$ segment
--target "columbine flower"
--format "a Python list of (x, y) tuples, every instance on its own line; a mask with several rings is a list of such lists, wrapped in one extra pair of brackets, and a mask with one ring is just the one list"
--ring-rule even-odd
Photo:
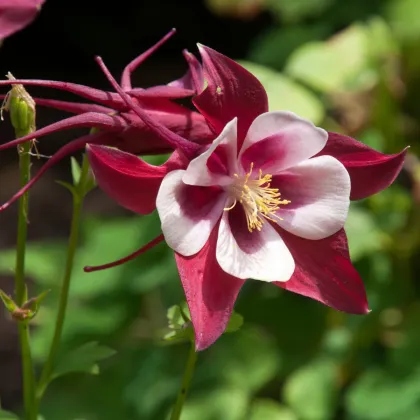
[[(45, 99), (34, 98), (37, 105), (50, 107), (72, 113), (76, 115), (42, 128), (27, 136), (0, 145), (0, 150), (16, 146), (27, 141), (60, 131), (65, 130), (84, 127), (97, 129), (95, 133), (85, 135), (66, 144), (45, 164), (32, 180), (6, 203), (0, 207), (0, 211), (5, 209), (26, 191), (51, 167), (67, 155), (84, 148), (87, 143), (108, 145), (135, 154), (150, 154), (165, 153), (175, 149), (166, 140), (148, 128), (147, 124), (135, 113), (127, 105), (118, 93), (105, 91), (66, 82), (35, 80), (5, 80), (0, 82), (0, 86), (19, 84), (26, 86), (36, 86), (49, 87), (73, 93), (96, 103), (77, 103)], [(172, 30), (155, 45), (128, 64), (122, 73), (121, 84), (122, 88), (136, 105), (145, 110), (149, 116), (172, 131), (197, 144), (206, 143), (212, 140), (213, 136), (203, 116), (172, 101), (172, 99), (187, 97), (193, 95), (195, 91), (184, 82), (189, 76), (164, 86), (157, 86), (145, 89), (131, 87), (131, 73), (169, 38), (176, 30)]]
[[(188, 162), (178, 163), (170, 171), (148, 166), (133, 155), (101, 146), (89, 146), (88, 155), (99, 186), (122, 205), (141, 214), (152, 211), (156, 201), (165, 240), (173, 250), (191, 314), (198, 351), (208, 347), (223, 333), (242, 285), (247, 278), (258, 279), (317, 300), (338, 310), (358, 314), (368, 313), (368, 305), (362, 280), (351, 264), (344, 227), (350, 199), (360, 199), (376, 193), (389, 186), (397, 176), (403, 164), (405, 151), (395, 155), (383, 155), (351, 138), (335, 133), (328, 133), (290, 112), (269, 112), (266, 92), (258, 80), (238, 64), (212, 49), (200, 46), (203, 68), (190, 53), (185, 53), (190, 66), (190, 73), (180, 84), (194, 86), (199, 94), (192, 100), (214, 130), (215, 139), (211, 145)], [(100, 267), (89, 267), (87, 271), (109, 267), (125, 262), (163, 240), (161, 236), (125, 259)], [(173, 138), (162, 126), (146, 118), (145, 122), (157, 133)]]
[(330, 156), (313, 157), (324, 148), (328, 138), (327, 132), (289, 112), (267, 112), (255, 118), (238, 153), (237, 117), (228, 123), (222, 132), (207, 151), (192, 161), (185, 170), (175, 170), (166, 175), (159, 190), (156, 203), (166, 241), (171, 248), (185, 258), (198, 253), (209, 239), (211, 233), (218, 224), (216, 259), (223, 272), (241, 279), (252, 278), (265, 281), (288, 281), (296, 268), (292, 255), (280, 235), (283, 229), (297, 236), (311, 240), (319, 240), (333, 235), (343, 227), (347, 216), (350, 199), (350, 178), (346, 169), (338, 160)]
[[(174, 170), (164, 177), (157, 196), (157, 208), (166, 242), (175, 252), (176, 259), (195, 323), (198, 348), (205, 348), (223, 332), (237, 294), (245, 279), (251, 278), (271, 282), (287, 282), (296, 270), (296, 260), (303, 260), (306, 267), (314, 263), (309, 255), (299, 248), (299, 242), (309, 241), (315, 250), (319, 241), (341, 232), (346, 219), (350, 200), (350, 177), (342, 163), (332, 156), (313, 157), (324, 148), (328, 139), (328, 133), (291, 113), (283, 112), (268, 112), (260, 115), (252, 123), (240, 148), (238, 146), (237, 118), (229, 122), (210, 148), (191, 162), (186, 170)], [(348, 297), (345, 292), (333, 305), (350, 312), (365, 313), (368, 309), (363, 285), (348, 260), (342, 267), (350, 269), (352, 294)], [(329, 249), (330, 266), (335, 265), (334, 249)], [(328, 266), (318, 268), (328, 270)]]
[(40, 10), (45, 0), (0, 0), (0, 40), (1, 40), (28, 26), (35, 18)]

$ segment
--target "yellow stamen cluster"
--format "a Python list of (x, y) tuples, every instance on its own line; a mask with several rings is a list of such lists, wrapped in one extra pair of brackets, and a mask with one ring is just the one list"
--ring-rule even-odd
[(273, 176), (269, 174), (263, 175), (260, 168), (258, 179), (250, 179), (253, 169), (253, 163), (251, 163), (249, 172), (244, 175), (241, 179), (238, 174), (233, 174), (237, 181), (232, 185), (231, 189), (235, 199), (233, 204), (229, 208), (225, 208), (226, 211), (233, 209), (238, 202), (243, 205), (247, 221), (248, 229), (251, 233), (256, 228), (259, 232), (266, 219), (270, 220), (281, 219), (276, 213), (280, 205), (286, 205), (291, 202), (288, 200), (281, 200), (278, 188), (270, 188), (270, 184)]

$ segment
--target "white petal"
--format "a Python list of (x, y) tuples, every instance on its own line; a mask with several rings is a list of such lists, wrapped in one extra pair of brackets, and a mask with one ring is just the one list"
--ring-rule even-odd
[(264, 223), (261, 232), (257, 231), (249, 232), (245, 221), (243, 220), (240, 226), (232, 226), (232, 220), (234, 225), (238, 225), (236, 220), (235, 222), (229, 212), (225, 212), (220, 223), (216, 252), (216, 258), (220, 266), (225, 272), (241, 279), (245, 279), (250, 278), (267, 282), (276, 281), (285, 281), (289, 280), (293, 273), (295, 267), (294, 260), (290, 252), (280, 236), (269, 222)]
[(290, 204), (281, 206), (277, 214), (282, 220), (277, 220), (278, 224), (287, 231), (306, 239), (317, 240), (325, 238), (339, 231), (344, 225), (348, 212), (350, 201), (350, 177), (344, 166), (336, 159), (330, 156), (320, 156), (306, 161), (273, 178), (272, 187), (278, 188), (282, 199), (291, 200)]
[(177, 170), (169, 173), (163, 180), (157, 196), (156, 204), (166, 242), (174, 250), (184, 256), (190, 256), (196, 254), (205, 244), (213, 228), (221, 216), (226, 200), (226, 193), (222, 191), (216, 194), (212, 188), (191, 186), (183, 183), (182, 178), (185, 174), (185, 170)]
[[(244, 156), (244, 170), (247, 170), (251, 161), (257, 161), (254, 168), (263, 168), (264, 172), (274, 174), (280, 171), (293, 166), (319, 153), (325, 146), (328, 139), (328, 133), (324, 130), (317, 127), (310, 121), (299, 117), (291, 112), (277, 111), (262, 114), (255, 119), (249, 129), (240, 153), (240, 157)], [(265, 147), (270, 150), (264, 150)], [(260, 145), (255, 144), (262, 142)]]
[[(219, 136), (214, 140), (209, 149), (190, 162), (183, 178), (184, 183), (191, 185), (209, 186), (214, 185), (225, 185), (230, 183), (232, 174), (237, 172), (237, 118), (235, 118), (227, 124)], [(221, 146), (224, 145), (227, 159), (228, 173), (230, 176), (217, 174), (213, 173), (208, 169), (207, 162), (218, 146)]]

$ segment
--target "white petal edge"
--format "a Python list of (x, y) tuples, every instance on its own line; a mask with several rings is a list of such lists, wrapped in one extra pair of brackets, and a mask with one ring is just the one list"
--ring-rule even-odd
[[(285, 137), (284, 142), (284, 149), (287, 155), (281, 165), (277, 167), (277, 172), (295, 165), (319, 153), (325, 146), (328, 140), (328, 132), (321, 128), (317, 127), (310, 121), (300, 117), (293, 112), (285, 111), (274, 111), (264, 113), (260, 115), (254, 120), (249, 129), (239, 154), (239, 158), (252, 145), (271, 136), (284, 133)], [(270, 173), (274, 174), (273, 168)]]
[[(289, 210), (287, 205), (281, 207), (277, 215), (284, 220), (276, 220), (279, 225), (290, 233), (305, 239), (316, 240), (323, 239), (334, 234), (343, 227), (347, 218), (350, 202), (351, 183), (349, 174), (341, 162), (331, 156), (326, 155), (310, 159), (288, 170), (290, 174), (300, 177), (300, 181), (294, 181), (289, 187), (293, 189), (293, 193), (299, 200), (308, 198), (308, 204)], [(293, 206), (293, 197), (287, 196), (287, 191), (281, 190), (281, 183), (276, 183), (284, 199), (291, 199)]]
[[(262, 240), (261, 246), (252, 253), (244, 252), (239, 246), (231, 230), (228, 219), (228, 212), (225, 212), (221, 220), (219, 228), (216, 250), (216, 258), (221, 268), (227, 273), (238, 278), (243, 279), (251, 278), (257, 280), (268, 282), (277, 281), (285, 281), (289, 280), (295, 270), (295, 265), (293, 257), (280, 235), (268, 222), (264, 224), (261, 232), (256, 231), (250, 234), (256, 236), (256, 240)], [(245, 224), (244, 229), (248, 229)]]
[(228, 185), (231, 181), (231, 177), (229, 176), (213, 174), (207, 169), (207, 161), (211, 155), (219, 145), (227, 145), (229, 171), (230, 175), (237, 172), (237, 119), (236, 117), (228, 123), (218, 137), (212, 143), (208, 150), (207, 150), (191, 161), (187, 168), (183, 178), (183, 182), (190, 185), (204, 186), (221, 185)]
[(226, 193), (221, 193), (219, 197), (213, 202), (213, 206), (209, 209), (203, 208), (203, 215), (192, 218), (186, 215), (184, 206), (189, 204), (180, 202), (177, 198), (177, 193), (183, 188), (189, 187), (182, 182), (185, 170), (177, 170), (171, 172), (165, 176), (163, 180), (157, 196), (156, 205), (161, 222), (163, 234), (168, 245), (175, 251), (184, 256), (190, 256), (195, 254), (200, 251), (207, 241), (213, 228), (221, 216), (226, 200)]

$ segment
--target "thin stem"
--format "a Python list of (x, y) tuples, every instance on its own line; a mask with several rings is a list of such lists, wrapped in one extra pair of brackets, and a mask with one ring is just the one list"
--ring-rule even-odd
[[(17, 305), (20, 306), (24, 303), (26, 295), (25, 276), (25, 257), (27, 233), (27, 226), (28, 204), (29, 200), (28, 193), (25, 193), (19, 201), (18, 218), (17, 245), (17, 251), (15, 273), (15, 296)], [(30, 153), (31, 143), (27, 142), (19, 146), (20, 185), (23, 186), (29, 182), (30, 178)]]
[(194, 340), (192, 340), (190, 349), (184, 374), (182, 381), (173, 410), (171, 416), (170, 420), (179, 420), (182, 412), (183, 407), (192, 378), (197, 358), (197, 353), (196, 353)]
[[(29, 338), (29, 327), (27, 322), (23, 321), (18, 323), (19, 338), (21, 351), (23, 378), (23, 388), (24, 398), (25, 418), (28, 420), (36, 420), (35, 403), (35, 384), (33, 363), (31, 353)], [(28, 206), (29, 198), (27, 192), (19, 199), (17, 240), (15, 276), (15, 295), (17, 304), (20, 308), (26, 299), (25, 270), (25, 258), (27, 234), (27, 224)], [(19, 147), (20, 183), (22, 187), (30, 181), (30, 154), (31, 142), (26, 142)]]
[(34, 369), (30, 345), (30, 341), (29, 326), (28, 322), (20, 321), (18, 326), (21, 353), (23, 376), (24, 399), (25, 417), (28, 420), (35, 420), (37, 419), (35, 399), (35, 384)]
[(86, 155), (84, 155), (80, 179), (73, 197), (73, 210), (70, 233), (68, 244), (65, 270), (60, 295), (54, 333), (50, 348), (48, 357), (45, 363), (38, 383), (37, 394), (38, 404), (47, 387), (52, 375), (55, 361), (59, 347), (63, 329), (68, 301), (69, 292), (74, 259), (78, 242), (81, 213), (85, 192), (85, 188), (89, 174), (89, 163)]

